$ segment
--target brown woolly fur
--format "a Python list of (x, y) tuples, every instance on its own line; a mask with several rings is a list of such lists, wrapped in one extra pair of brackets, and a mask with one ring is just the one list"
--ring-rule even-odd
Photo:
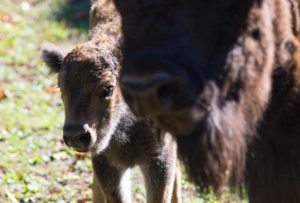
[(127, 103), (134, 113), (139, 116), (149, 115), (157, 125), (177, 136), (178, 149), (192, 179), (203, 191), (211, 187), (217, 192), (221, 192), (224, 185), (236, 186), (245, 180), (251, 203), (285, 203), (300, 203), (300, 0), (225, 0), (220, 2), (200, 0), (165, 0), (133, 1), (113, 0), (121, 15), (124, 38), (123, 55), (123, 68), (121, 72), (122, 90)]
[(80, 152), (91, 152), (94, 173), (93, 186), (93, 203), (116, 202), (131, 203), (131, 192), (129, 174), (131, 167), (139, 166), (144, 176), (147, 199), (148, 203), (180, 203), (180, 168), (178, 164), (176, 139), (170, 134), (155, 127), (149, 118), (139, 119), (129, 109), (123, 99), (119, 85), (120, 64), (122, 57), (120, 48), (121, 36), (120, 18), (111, 1), (104, 0), (92, 1), (91, 16), (91, 23), (92, 29), (89, 41), (77, 46), (64, 57), (60, 51), (49, 47), (43, 50), (42, 57), (52, 72), (58, 74), (58, 84), (60, 88), (65, 112), (65, 121), (63, 129), (63, 136), (65, 144)]
[(120, 17), (119, 16), (118, 13), (117, 13), (114, 5), (111, 0), (92, 0), (92, 5), (90, 11), (90, 24), (91, 28), (93, 28), (100, 24), (103, 25), (110, 22), (116, 22), (116, 19)]

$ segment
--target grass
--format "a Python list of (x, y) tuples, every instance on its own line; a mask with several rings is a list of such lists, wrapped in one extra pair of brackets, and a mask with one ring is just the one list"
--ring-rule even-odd
[[(76, 44), (86, 40), (88, 32), (88, 0), (29, 0), (25, 1), (19, 0), (1, 0), (0, 15), (0, 139), (0, 202), (79, 202), (83, 203), (91, 201), (91, 184), (92, 180), (91, 165), (88, 155), (79, 154), (64, 145), (62, 139), (63, 112), (62, 103), (56, 87), (56, 76), (49, 76), (47, 69), (40, 59), (40, 50), (43, 43), (48, 42), (55, 43), (66, 51)], [(185, 176), (182, 182), (183, 202), (191, 203), (200, 202), (239, 202), (238, 198), (226, 192), (219, 199), (212, 195), (205, 195), (197, 194), (194, 187), (187, 182)], [(145, 190), (142, 184), (142, 179), (138, 170), (133, 169), (133, 188), (135, 202), (145, 202)]]

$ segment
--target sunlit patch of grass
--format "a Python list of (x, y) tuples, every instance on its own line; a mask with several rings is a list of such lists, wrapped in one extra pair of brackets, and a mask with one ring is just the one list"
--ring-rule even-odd
[(81, 190), (90, 186), (91, 180), (91, 164), (89, 159), (77, 160), (74, 151), (64, 146), (62, 140), (63, 108), (59, 93), (48, 92), (48, 88), (56, 86), (56, 76), (49, 76), (47, 69), (40, 59), (40, 52), (41, 44), (45, 41), (59, 44), (74, 43), (86, 40), (87, 31), (80, 30), (68, 27), (65, 21), (55, 21), (51, 16), (56, 12), (53, 8), (59, 9), (58, 5), (64, 0), (45, 1), (37, 0), (19, 1), (2, 0), (0, 11), (0, 90), (6, 90), (6, 97), (0, 99), (0, 152), (1, 156), (0, 165), (0, 202), (10, 202), (15, 200), (21, 202), (76, 202), (80, 199), (86, 199), (91, 197), (91, 190)]

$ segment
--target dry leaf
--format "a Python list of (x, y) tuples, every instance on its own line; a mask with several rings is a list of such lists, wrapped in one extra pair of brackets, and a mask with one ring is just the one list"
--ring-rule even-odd
[(84, 199), (80, 199), (76, 202), (81, 203), (87, 203), (87, 199), (85, 197)]
[(22, 17), (21, 16), (17, 14), (7, 13), (0, 13), (0, 22), (5, 23), (11, 24), (16, 23), (20, 21), (21, 21)]
[(49, 93), (52, 94), (59, 93), (60, 92), (60, 88), (58, 87), (49, 87), (45, 90)]
[(4, 23), (10, 23), (12, 20), (11, 16), (5, 13), (4, 13), (0, 15), (0, 21)]
[(3, 175), (4, 174), (7, 172), (7, 168), (3, 165), (0, 165), (0, 171)]
[(5, 89), (0, 89), (0, 100), (2, 100), (6, 98), (10, 98), (13, 97), (12, 91), (11, 93), (9, 90)]
[(4, 99), (6, 96), (4, 92), (4, 90), (0, 89), (0, 100)]
[(88, 154), (89, 153), (77, 152), (76, 151), (75, 155), (78, 160), (85, 160), (83, 159), (87, 158)]

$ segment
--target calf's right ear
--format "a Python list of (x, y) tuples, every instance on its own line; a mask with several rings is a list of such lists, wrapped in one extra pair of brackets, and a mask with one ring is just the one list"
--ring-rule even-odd
[(43, 48), (41, 53), (41, 57), (45, 63), (46, 63), (50, 70), (50, 73), (57, 73), (60, 71), (62, 64), (64, 56), (60, 50), (56, 47), (52, 46), (52, 47)]

